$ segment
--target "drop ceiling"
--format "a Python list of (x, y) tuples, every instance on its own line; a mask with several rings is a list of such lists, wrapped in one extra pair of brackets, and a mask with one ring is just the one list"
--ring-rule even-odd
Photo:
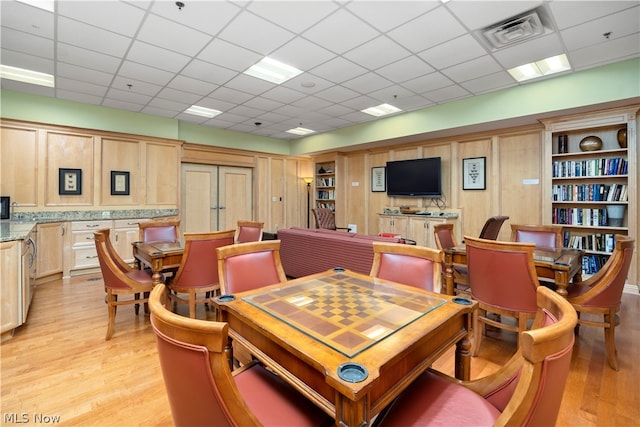
[[(640, 1), (428, 1), (185, 1), (181, 10), (174, 1), (56, 1), (53, 14), (17, 1), (1, 1), (1, 64), (54, 74), (57, 87), (48, 88), (2, 79), (4, 89), (176, 119), (190, 123), (282, 139), (300, 138), (285, 131), (300, 126), (320, 133), (377, 119), (360, 111), (384, 103), (410, 111), (524, 84), (515, 82), (506, 69), (563, 53), (567, 54), (574, 72), (640, 56)], [(487, 28), (535, 11), (546, 26), (540, 34), (496, 48), (483, 39)], [(279, 86), (242, 73), (266, 55), (304, 71)], [(193, 104), (223, 112), (212, 119), (183, 113)], [(517, 36), (505, 34), (508, 41)]]

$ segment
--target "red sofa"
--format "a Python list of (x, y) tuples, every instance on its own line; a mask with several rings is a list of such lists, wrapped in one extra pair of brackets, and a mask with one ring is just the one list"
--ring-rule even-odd
[(278, 238), (281, 242), (280, 255), (283, 267), (287, 276), (296, 278), (325, 271), (335, 267), (341, 267), (364, 274), (369, 274), (373, 260), (373, 252), (372, 241), (380, 241), (401, 243), (401, 239), (360, 234), (322, 229), (311, 229), (295, 227), (291, 228), (278, 230)]

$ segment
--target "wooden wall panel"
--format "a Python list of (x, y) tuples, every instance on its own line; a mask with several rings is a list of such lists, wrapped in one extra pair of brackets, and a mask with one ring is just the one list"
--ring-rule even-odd
[(347, 227), (348, 224), (356, 224), (358, 232), (365, 234), (367, 222), (366, 217), (369, 209), (367, 205), (367, 197), (370, 191), (370, 182), (367, 186), (366, 180), (370, 180), (370, 168), (365, 167), (365, 155), (361, 153), (354, 156), (350, 156), (347, 163), (346, 172), (344, 177), (345, 181), (346, 200), (347, 208), (344, 223), (336, 224), (341, 227)]
[(179, 202), (178, 198), (180, 186), (180, 159), (177, 145), (169, 145), (147, 142), (145, 145), (143, 162), (146, 166), (145, 173), (141, 178), (145, 188), (146, 204), (151, 205), (163, 205), (178, 206)]
[(264, 224), (266, 230), (274, 230), (283, 226), (284, 224), (284, 183), (285, 179), (284, 174), (284, 159), (270, 159), (270, 186), (269, 193), (271, 197), (270, 200), (270, 212), (269, 221)]
[(378, 234), (378, 214), (383, 212), (384, 208), (390, 204), (386, 192), (371, 192), (371, 168), (385, 166), (390, 156), (390, 152), (377, 152), (368, 155), (368, 170), (366, 174), (363, 174), (363, 180), (365, 180), (365, 186), (367, 189), (368, 198), (367, 209), (367, 216), (366, 221), (367, 227), (365, 231), (358, 230), (360, 232), (366, 232), (366, 234)]
[[(89, 206), (94, 204), (94, 136), (86, 134), (47, 131), (45, 139), (46, 143), (46, 163), (45, 206)], [(78, 169), (82, 170), (81, 195), (59, 195), (59, 168)]]
[(269, 157), (257, 157), (257, 167), (255, 168), (254, 179), (254, 188), (256, 192), (256, 206), (254, 211), (256, 220), (265, 222), (265, 227), (267, 223), (271, 224), (270, 214), (270, 178)]
[[(100, 203), (105, 206), (114, 205), (138, 205), (140, 202), (140, 178), (142, 167), (140, 149), (141, 145), (138, 141), (132, 140), (121, 140), (109, 138), (99, 138), (100, 156), (100, 176), (99, 185)], [(129, 172), (129, 195), (111, 195), (111, 171), (118, 171)]]
[(38, 202), (38, 150), (38, 129), (2, 126), (0, 137), (0, 157), (2, 166), (0, 172), (0, 193), (11, 198), (11, 203), (16, 203), (20, 206), (36, 206)]
[(452, 190), (457, 192), (458, 207), (462, 209), (462, 221), (465, 235), (478, 236), (485, 222), (488, 217), (499, 213), (498, 208), (491, 205), (491, 193), (494, 188), (498, 188), (498, 183), (494, 182), (489, 178), (491, 169), (495, 166), (491, 148), (492, 144), (491, 138), (460, 143), (458, 146), (458, 156), (460, 164), (455, 168), (461, 175), (462, 167), (462, 159), (480, 157), (486, 157), (487, 185), (486, 190), (463, 190), (461, 180), (457, 189)]

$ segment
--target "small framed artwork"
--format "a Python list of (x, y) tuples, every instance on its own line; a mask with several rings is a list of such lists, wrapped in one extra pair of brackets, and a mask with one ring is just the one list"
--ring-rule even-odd
[(10, 217), (10, 197), (6, 196), (1, 196), (0, 199), (0, 219), (9, 219)]
[(486, 157), (478, 157), (476, 158), (469, 158), (463, 159), (463, 190), (486, 190)]
[(73, 169), (59, 168), (59, 195), (78, 195), (82, 194), (82, 169)]
[(130, 172), (126, 171), (111, 171), (111, 195), (130, 195)]
[(372, 171), (371, 192), (382, 192), (386, 191), (386, 167), (372, 167)]

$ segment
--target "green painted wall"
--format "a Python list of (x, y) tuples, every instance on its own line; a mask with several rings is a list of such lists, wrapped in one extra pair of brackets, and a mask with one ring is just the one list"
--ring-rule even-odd
[(398, 115), (387, 118), (290, 141), (276, 139), (192, 124), (174, 119), (152, 116), (144, 114), (4, 90), (0, 92), (1, 117), (6, 118), (175, 139), (193, 143), (285, 155), (301, 155), (320, 151), (337, 150), (348, 146), (475, 125), (615, 101), (640, 97), (640, 57), (618, 63), (548, 79)]

